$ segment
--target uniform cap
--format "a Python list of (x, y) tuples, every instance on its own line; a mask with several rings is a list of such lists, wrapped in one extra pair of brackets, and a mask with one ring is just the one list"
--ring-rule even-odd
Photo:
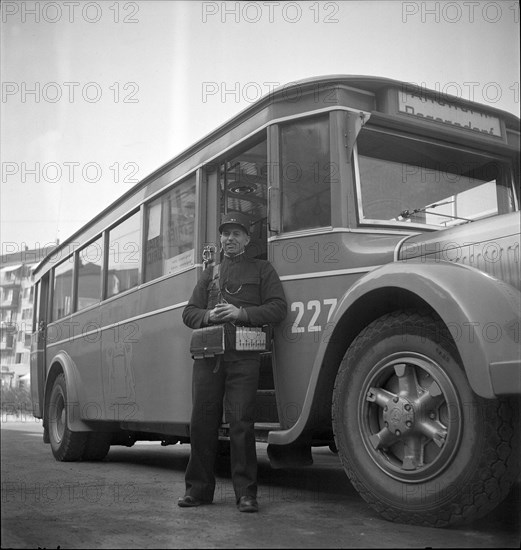
[(221, 233), (224, 226), (229, 224), (238, 225), (243, 228), (245, 232), (249, 235), (250, 231), (250, 222), (249, 218), (245, 215), (239, 212), (233, 212), (227, 214), (222, 217), (221, 223), (219, 227), (219, 232)]

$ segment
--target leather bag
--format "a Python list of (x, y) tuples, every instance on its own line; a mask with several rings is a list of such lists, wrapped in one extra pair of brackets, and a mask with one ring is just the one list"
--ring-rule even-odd
[(224, 354), (225, 348), (225, 338), (224, 325), (215, 325), (193, 330), (190, 345), (190, 352), (193, 359), (199, 359), (213, 357)]

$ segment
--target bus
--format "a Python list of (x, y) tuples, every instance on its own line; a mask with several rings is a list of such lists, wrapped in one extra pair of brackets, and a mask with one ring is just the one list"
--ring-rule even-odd
[[(282, 280), (288, 303), (287, 319), (273, 329), (271, 350), (263, 353), (255, 422), (257, 440), (264, 443), (273, 468), (304, 467), (313, 463), (313, 447), (330, 447), (356, 490), (377, 512), (390, 521), (438, 527), (470, 521), (488, 513), (502, 501), (519, 478), (519, 397), (521, 392), (520, 325), (520, 120), (507, 112), (405, 82), (370, 76), (333, 75), (302, 80), (280, 87), (255, 102), (139, 182), (46, 256), (35, 270), (35, 301), (31, 355), (31, 387), (34, 417), (43, 419), (44, 437), (57, 461), (103, 460), (112, 445), (132, 446), (138, 440), (160, 441), (163, 445), (189, 443), (191, 403), (190, 330), (182, 324), (182, 311), (202, 270), (220, 261), (218, 223), (224, 213), (241, 212), (252, 222), (248, 255), (270, 260)], [(219, 435), (225, 447), (229, 429), (224, 416)]]

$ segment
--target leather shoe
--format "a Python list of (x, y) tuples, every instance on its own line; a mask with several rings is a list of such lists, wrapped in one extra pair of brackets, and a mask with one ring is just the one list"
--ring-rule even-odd
[(179, 498), (178, 501), (178, 506), (183, 507), (196, 507), (205, 504), (205, 502), (189, 495), (185, 495), (185, 496)]
[(238, 509), (240, 512), (253, 513), (258, 512), (259, 508), (258, 503), (255, 497), (245, 496), (241, 496), (237, 504)]

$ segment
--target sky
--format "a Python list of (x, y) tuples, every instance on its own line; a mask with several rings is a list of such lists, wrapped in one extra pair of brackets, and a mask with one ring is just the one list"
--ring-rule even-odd
[(475, 101), (519, 115), (519, 5), (517, 1), (361, 1), (258, 2), (138, 1), (37, 1), (3, 0), (1, 6), (1, 43), (0, 64), (2, 85), (0, 150), (1, 170), (1, 215), (0, 238), (2, 254), (40, 247), (64, 240), (140, 180), (274, 88), (305, 78), (335, 74), (372, 75), (405, 81)]

